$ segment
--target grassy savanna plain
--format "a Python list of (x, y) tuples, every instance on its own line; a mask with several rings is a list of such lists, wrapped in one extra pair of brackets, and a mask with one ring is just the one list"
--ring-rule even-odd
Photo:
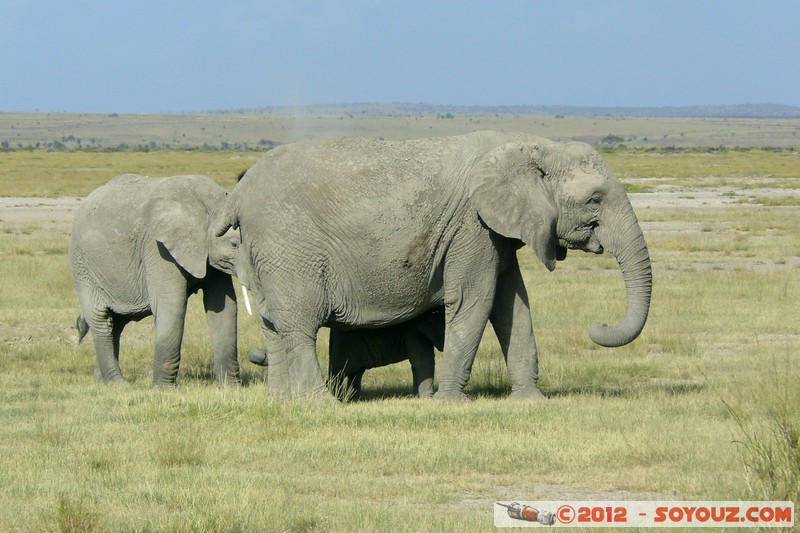
[(0, 143), (3, 149), (63, 147), (93, 150), (116, 149), (120, 147), (157, 148), (219, 148), (247, 146), (252, 149), (262, 149), (270, 145), (337, 135), (361, 135), (389, 140), (461, 134), (479, 130), (515, 131), (530, 133), (557, 140), (573, 139), (600, 145), (610, 134), (629, 147), (653, 148), (676, 147), (796, 147), (800, 141), (800, 118), (658, 118), (636, 117), (490, 114), (405, 112), (390, 108), (382, 115), (366, 114), (357, 107), (335, 106), (302, 112), (221, 113), (151, 114), (0, 113)]
[[(490, 330), (483, 340), (467, 390), (472, 402), (445, 406), (411, 398), (411, 373), (407, 363), (373, 370), (364, 375), (365, 401), (335, 406), (268, 400), (265, 371), (246, 362), (246, 350), (263, 342), (254, 319), (240, 310), (240, 350), (245, 387), (221, 390), (212, 381), (209, 339), (199, 297), (191, 298), (179, 387), (173, 390), (152, 390), (152, 319), (131, 325), (124, 333), (121, 362), (130, 387), (103, 387), (92, 383), (93, 343), (77, 344), (73, 325), (78, 308), (67, 265), (68, 218), (48, 216), (17, 218), (17, 210), (36, 209), (38, 200), (8, 199), (0, 217), (0, 269), (4, 283), (0, 298), (0, 487), (0, 529), (50, 531), (363, 531), (490, 531), (494, 501), (561, 499), (598, 500), (643, 499), (707, 500), (800, 499), (800, 330), (796, 319), (800, 285), (800, 157), (793, 151), (750, 150), (707, 153), (619, 150), (604, 155), (629, 188), (651, 251), (655, 283), (650, 319), (640, 338), (623, 348), (606, 349), (591, 344), (586, 327), (594, 321), (617, 321), (625, 311), (623, 284), (613, 258), (574, 253), (549, 274), (528, 249), (520, 251), (540, 350), (541, 387), (549, 399), (535, 404), (510, 400), (502, 356)], [(259, 156), (254, 151), (157, 151), (145, 153), (13, 152), (0, 154), (0, 195), (12, 197), (82, 196), (113, 174), (130, 171), (153, 175), (204, 172), (232, 188), (236, 174)], [(323, 334), (318, 351), (324, 369), (327, 347)]]

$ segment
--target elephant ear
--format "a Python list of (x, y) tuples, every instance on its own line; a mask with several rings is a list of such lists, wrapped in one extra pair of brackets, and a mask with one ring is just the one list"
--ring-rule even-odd
[(144, 221), (151, 236), (167, 250), (172, 258), (185, 270), (194, 277), (202, 279), (206, 276), (208, 258), (207, 235), (207, 214), (205, 204), (187, 187), (168, 188), (163, 187), (143, 205)]
[(558, 246), (556, 230), (558, 212), (555, 203), (544, 182), (544, 173), (541, 168), (542, 154), (538, 144), (514, 142), (495, 148), (480, 159), (472, 169), (470, 177), (470, 197), (484, 223), (495, 232), (506, 237), (521, 240), (533, 248), (537, 256), (551, 272), (555, 268)]

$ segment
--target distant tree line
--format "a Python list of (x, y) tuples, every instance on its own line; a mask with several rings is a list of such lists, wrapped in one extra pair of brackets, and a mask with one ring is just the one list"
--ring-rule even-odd
[(601, 153), (632, 152), (657, 153), (667, 154), (672, 153), (724, 153), (730, 151), (736, 152), (767, 151), (777, 153), (796, 153), (799, 148), (791, 147), (786, 147), (766, 146), (760, 147), (738, 146), (729, 147), (727, 146), (690, 146), (686, 147), (670, 145), (666, 146), (636, 147), (630, 147), (623, 144), (618, 144), (613, 146), (607, 145), (598, 146), (597, 150)]
[[(25, 145), (4, 140), (0, 142), (0, 151), (4, 152), (17, 151), (33, 151), (38, 150), (72, 152), (147, 152), (161, 150), (200, 151), (241, 151), (265, 152), (279, 145), (279, 143), (263, 140), (255, 145), (244, 143), (232, 143), (222, 142), (217, 145), (205, 143), (201, 145), (175, 145), (167, 143), (158, 144), (152, 141), (148, 143), (132, 144), (122, 143), (115, 145), (102, 146), (97, 144), (73, 143), (67, 144), (61, 141), (39, 142)], [(636, 147), (628, 146), (622, 142), (627, 139), (613, 135), (608, 135), (602, 139), (596, 150), (602, 153), (609, 153), (631, 151), (654, 153), (710, 153), (732, 151), (745, 152), (753, 150), (769, 151), (779, 153), (783, 152), (794, 153), (799, 149), (795, 147), (754, 147), (730, 146), (683, 147), (671, 145), (666, 146)]]
[(237, 151), (257, 151), (261, 152), (269, 150), (280, 144), (270, 140), (263, 139), (256, 144), (242, 143), (231, 143), (223, 141), (218, 144), (204, 143), (200, 145), (175, 144), (171, 143), (144, 142), (136, 144), (122, 143), (114, 145), (103, 145), (92, 139), (88, 144), (71, 135), (60, 140), (34, 142), (26, 144), (6, 140), (0, 141), (0, 151), (6, 152), (13, 151), (32, 151), (37, 150), (60, 151), (95, 152), (147, 152), (159, 150), (206, 151), (232, 150)]

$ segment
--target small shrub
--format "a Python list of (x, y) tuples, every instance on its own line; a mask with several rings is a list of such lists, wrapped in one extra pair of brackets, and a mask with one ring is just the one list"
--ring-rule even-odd
[(767, 409), (766, 417), (749, 426), (746, 425), (742, 418), (728, 403), (723, 400), (725, 406), (735, 419), (740, 436), (736, 443), (740, 445), (740, 453), (745, 472), (745, 479), (748, 489), (747, 497), (766, 500), (800, 502), (800, 421), (795, 414), (788, 398)]

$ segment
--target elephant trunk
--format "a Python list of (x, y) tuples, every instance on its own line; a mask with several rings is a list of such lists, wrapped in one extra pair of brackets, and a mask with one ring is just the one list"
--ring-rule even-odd
[(596, 227), (596, 234), (604, 248), (616, 258), (622, 272), (626, 289), (627, 301), (626, 313), (622, 321), (615, 325), (593, 324), (589, 329), (590, 338), (597, 344), (608, 347), (616, 347), (631, 343), (641, 332), (648, 317), (652, 287), (652, 274), (649, 253), (641, 229), (630, 205), (626, 200), (625, 208), (615, 212), (607, 224)]

